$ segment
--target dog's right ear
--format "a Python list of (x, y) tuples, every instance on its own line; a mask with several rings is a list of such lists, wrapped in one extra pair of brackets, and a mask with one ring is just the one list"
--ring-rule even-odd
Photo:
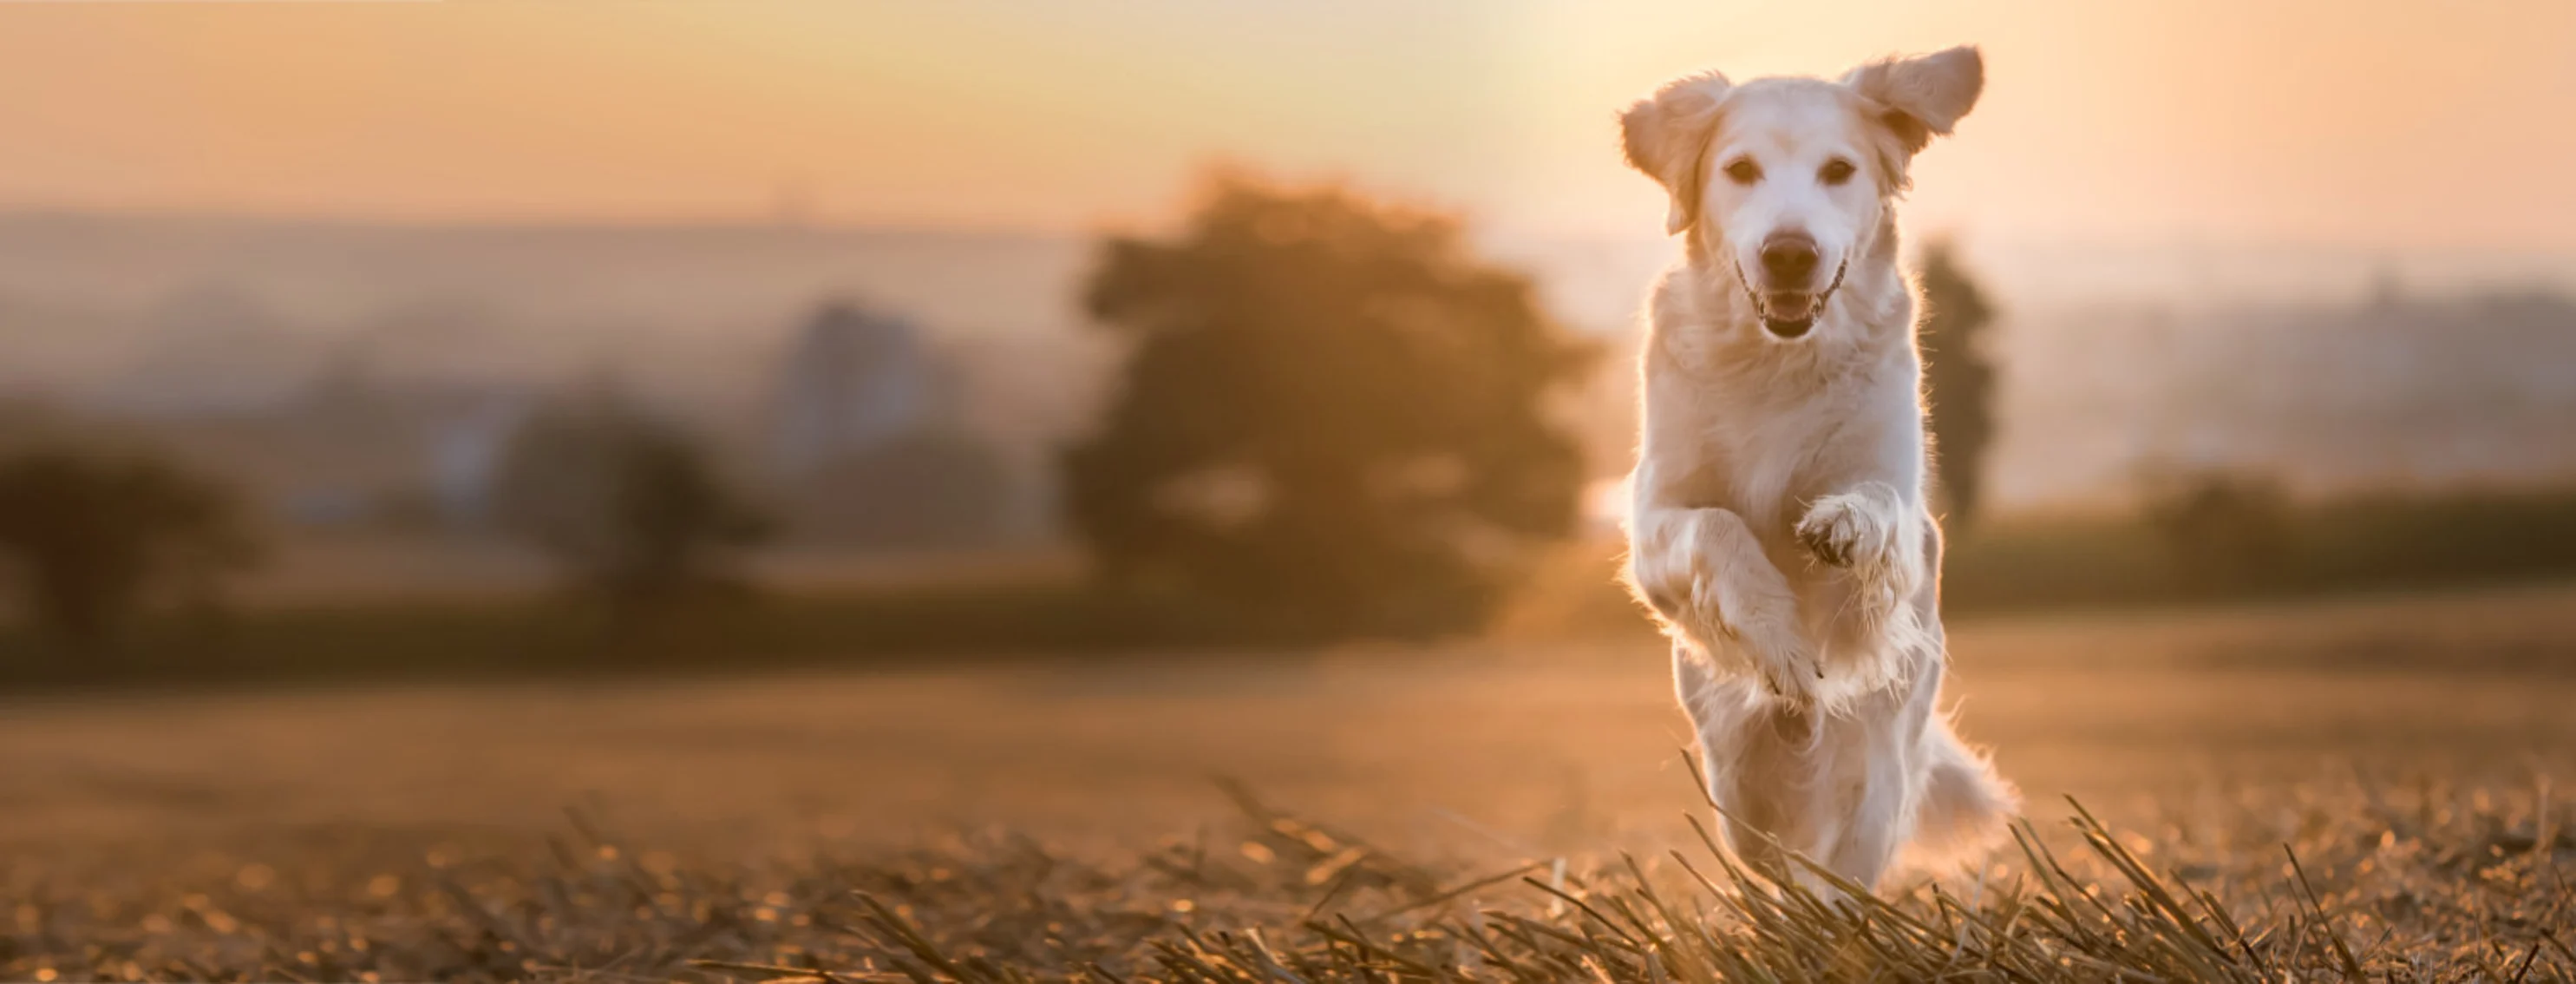
[(1920, 153), (1935, 135), (1949, 135), (1958, 120), (1968, 114), (1980, 96), (1984, 82), (1982, 55), (1975, 46), (1959, 46), (1929, 55), (1910, 58), (1891, 58), (1860, 65), (1846, 74), (1842, 83), (1885, 108), (1879, 119), (1896, 134), (1909, 153)]
[(1621, 116), (1624, 153), (1631, 166), (1660, 182), (1670, 197), (1667, 234), (1678, 234), (1697, 222), (1707, 151), (1718, 122), (1718, 106), (1731, 85), (1723, 75), (1713, 71), (1669, 82), (1649, 98), (1632, 105)]

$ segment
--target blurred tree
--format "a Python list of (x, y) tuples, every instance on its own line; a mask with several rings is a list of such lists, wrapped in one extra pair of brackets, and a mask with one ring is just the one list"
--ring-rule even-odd
[(631, 614), (708, 589), (734, 586), (729, 555), (764, 538), (768, 523), (721, 478), (700, 447), (678, 429), (647, 416), (612, 395), (594, 394), (546, 408), (523, 425), (504, 453), (493, 499), (500, 525), (555, 558), (579, 587), (596, 593), (622, 614)]
[(219, 579), (252, 563), (258, 551), (226, 489), (159, 456), (42, 446), (0, 459), (0, 554), (8, 558), (28, 616), (43, 631), (77, 650), (95, 651), (110, 641), (155, 589), (167, 589), (187, 602), (212, 603)]
[(1962, 529), (1974, 522), (1982, 505), (1984, 459), (1996, 429), (1993, 407), (1996, 374), (1981, 341), (1996, 313), (1983, 291), (1958, 261), (1954, 244), (1937, 239), (1926, 246), (1919, 278), (1926, 311), (1920, 333), (1930, 410), (1929, 426), (1936, 455), (1937, 486), (1946, 506), (1946, 522), (1954, 529)]
[(1217, 175), (1187, 227), (1174, 240), (1109, 239), (1085, 295), (1088, 313), (1133, 345), (1123, 385), (1099, 433), (1065, 457), (1066, 497), (1073, 522), (1112, 581), (1195, 593), (1314, 631), (1424, 635), (1476, 626), (1523, 571), (1533, 547), (1571, 530), (1584, 474), (1580, 449), (1550, 418), (1549, 397), (1581, 379), (1594, 351), (1543, 315), (1527, 278), (1473, 257), (1455, 220), (1370, 201), (1340, 188), (1279, 189), (1237, 175)]

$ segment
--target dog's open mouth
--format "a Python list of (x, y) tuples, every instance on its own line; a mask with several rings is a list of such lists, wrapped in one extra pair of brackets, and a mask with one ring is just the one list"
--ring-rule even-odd
[(1738, 267), (1737, 275), (1765, 330), (1775, 337), (1786, 340), (1801, 338), (1809, 332), (1843, 282), (1848, 266), (1848, 260), (1836, 267), (1832, 280), (1820, 291), (1788, 290), (1758, 290)]
[(1813, 326), (1816, 313), (1821, 306), (1819, 295), (1801, 291), (1770, 291), (1762, 294), (1758, 300), (1759, 315), (1766, 330), (1775, 336), (1786, 339), (1793, 339), (1805, 335)]

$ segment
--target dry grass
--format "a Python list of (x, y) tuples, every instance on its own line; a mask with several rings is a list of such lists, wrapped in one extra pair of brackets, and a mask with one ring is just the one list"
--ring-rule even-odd
[[(1896, 884), (1883, 898), (1836, 903), (1729, 868), (1702, 842), (1659, 653), (1626, 644), (1212, 658), (1208, 661), (684, 682), (48, 698), (0, 704), (0, 980), (181, 979), (290, 980), (1088, 980), (1263, 984), (1458, 977), (1497, 981), (1914, 980), (2576, 980), (2568, 779), (2576, 777), (2575, 590), (2553, 589), (2362, 603), (1981, 622), (1958, 633), (1967, 726), (2034, 795), (2034, 825), (1981, 876)], [(1251, 800), (1207, 810), (1210, 771), (1235, 773), (1324, 825)], [(2060, 790), (2098, 806), (2101, 823), (2076, 817)]]
[(13, 922), (0, 937), (0, 977), (12, 980), (681, 980), (1003, 982), (1067, 980), (1269, 984), (1348, 980), (1610, 981), (2113, 980), (2576, 980), (2576, 902), (2565, 875), (2576, 848), (2546, 787), (2507, 791), (2345, 783), (2332, 790), (2239, 799), (2220, 826), (2117, 832), (2080, 813), (2057, 829), (2024, 828), (2013, 855), (1975, 877), (1897, 889), (1884, 900), (1774, 881), (1734, 866), (1706, 845), (1657, 857), (1531, 859), (1476, 868), (1408, 860), (1352, 836), (1240, 797), (1244, 814), (1221, 833), (1171, 839), (1145, 853), (1096, 861), (1009, 834), (962, 835), (867, 858), (745, 864), (691, 859), (621, 843), (576, 817), (548, 851), (335, 858), (327, 846), (294, 871), (206, 859), (175, 869), (83, 871), (56, 858), (12, 867)]

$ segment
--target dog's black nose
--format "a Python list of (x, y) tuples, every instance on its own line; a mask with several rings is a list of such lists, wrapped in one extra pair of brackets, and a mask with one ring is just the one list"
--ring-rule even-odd
[(1766, 239), (1760, 251), (1760, 259), (1772, 289), (1798, 289), (1806, 287), (1818, 266), (1820, 251), (1814, 239), (1803, 232), (1775, 233)]

